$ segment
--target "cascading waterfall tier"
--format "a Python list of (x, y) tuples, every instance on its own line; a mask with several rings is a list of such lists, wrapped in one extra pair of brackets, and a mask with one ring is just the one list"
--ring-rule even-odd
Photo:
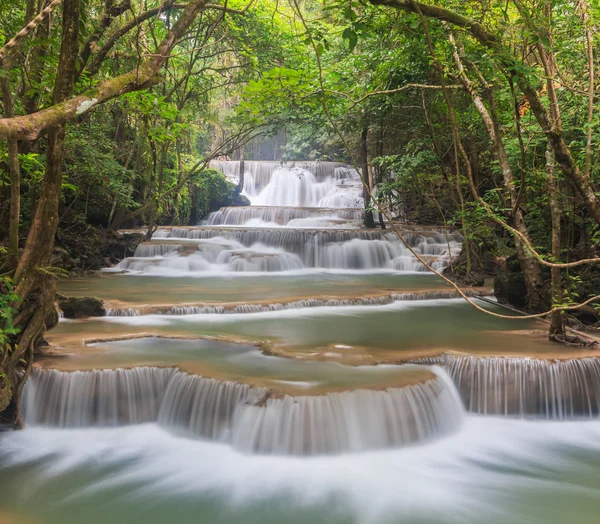
[[(364, 203), (361, 194), (361, 183), (359, 174), (355, 169), (344, 164), (329, 162), (296, 162), (288, 163), (247, 161), (244, 165), (244, 175), (243, 192), (254, 205), (271, 206), (308, 206), (341, 208), (346, 207), (363, 207)], [(223, 172), (230, 181), (238, 184), (240, 177), (240, 162), (214, 161), (210, 166)]]
[(557, 361), (526, 358), (457, 356), (445, 355), (444, 360), (447, 371), (454, 381), (468, 411), (486, 415), (499, 415), (521, 417), (534, 417), (561, 420), (600, 415), (600, 358), (578, 358), (562, 361)]
[(250, 453), (311, 455), (350, 452), (401, 446), (441, 436), (457, 429), (462, 420), (462, 406), (453, 386), (441, 370), (420, 382), (381, 390), (359, 390), (331, 393), (315, 396), (279, 396), (276, 392), (264, 388), (192, 375), (172, 369), (136, 368), (128, 370), (110, 370), (86, 372), (66, 372), (35, 369), (25, 388), (25, 421), (29, 424), (40, 424), (64, 427), (98, 427), (154, 421), (163, 427), (192, 437), (215, 440), (227, 443), (242, 451)]
[(246, 225), (251, 221), (259, 221), (284, 226), (293, 221), (308, 219), (334, 218), (342, 220), (358, 221), (362, 219), (363, 212), (362, 208), (320, 208), (277, 206), (246, 206), (242, 207), (225, 207), (209, 215), (203, 224), (209, 226), (221, 226), (226, 225), (235, 226)]
[(163, 368), (140, 367), (127, 370), (122, 369), (66, 372), (51, 370), (33, 369), (23, 393), (23, 409), (26, 422), (33, 425), (41, 424), (62, 427), (113, 427), (128, 424), (136, 424), (156, 420), (167, 385), (175, 372), (175, 369)]
[[(393, 233), (377, 230), (336, 230), (225, 228), (174, 228), (157, 231), (156, 240), (140, 244), (133, 257), (123, 260), (115, 269), (144, 272), (177, 271), (282, 271), (309, 268), (341, 269), (348, 270), (390, 269), (400, 271), (426, 271), (426, 269)], [(410, 247), (426, 258), (435, 269), (442, 270), (449, 264), (451, 257), (456, 257), (461, 249), (462, 236), (456, 231), (440, 232), (408, 232), (404, 238)]]
[[(313, 298), (266, 304), (262, 303), (258, 304), (198, 304), (164, 305), (117, 308), (106, 308), (106, 316), (124, 317), (146, 315), (189, 315), (212, 314), (245, 314), (271, 312), (293, 309), (299, 309), (319, 307), (333, 307), (379, 305), (386, 305), (398, 301), (437, 300), (451, 299), (460, 297), (459, 293), (452, 291), (430, 291), (417, 293), (393, 293), (384, 295), (368, 297), (323, 299)], [(462, 291), (466, 296), (473, 297), (481, 296), (483, 293), (476, 290), (466, 289)]]
[[(256, 195), (270, 183), (274, 171), (283, 168), (291, 169), (296, 168), (305, 170), (312, 174), (319, 182), (329, 179), (341, 179), (355, 177), (353, 168), (345, 164), (337, 162), (315, 161), (290, 161), (284, 163), (280, 161), (258, 161), (246, 160), (244, 164), (244, 190), (247, 194)], [(210, 167), (221, 172), (232, 181), (238, 183), (240, 175), (240, 161), (230, 161), (214, 160), (210, 162)]]

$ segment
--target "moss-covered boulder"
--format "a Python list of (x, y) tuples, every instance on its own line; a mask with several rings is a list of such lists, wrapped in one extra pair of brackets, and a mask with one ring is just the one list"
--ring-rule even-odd
[(58, 305), (64, 314), (65, 318), (80, 318), (104, 316), (105, 314), (105, 309), (103, 301), (95, 297), (71, 297), (61, 294), (57, 294)]
[(12, 389), (11, 384), (2, 367), (0, 365), (0, 413), (2, 413), (9, 405), (12, 398)]

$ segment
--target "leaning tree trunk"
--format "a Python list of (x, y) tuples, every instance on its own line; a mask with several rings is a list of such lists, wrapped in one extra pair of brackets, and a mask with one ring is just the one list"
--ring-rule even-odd
[(596, 194), (592, 181), (581, 172), (574, 159), (568, 146), (565, 141), (560, 123), (553, 120), (540, 95), (537, 90), (537, 82), (531, 80), (531, 68), (526, 67), (503, 40), (501, 35), (494, 33), (478, 22), (451, 10), (432, 4), (420, 2), (413, 0), (368, 0), (375, 5), (383, 5), (404, 11), (447, 22), (468, 31), (483, 46), (497, 53), (500, 62), (508, 76), (514, 76), (517, 84), (525, 96), (538, 123), (554, 151), (556, 162), (566, 179), (574, 185), (584, 200), (590, 213), (600, 225), (600, 199)]
[[(10, 417), (16, 426), (22, 425), (20, 410), (20, 392), (31, 367), (35, 347), (47, 329), (56, 324), (58, 316), (54, 306), (55, 290), (50, 266), (54, 244), (54, 238), (59, 221), (58, 210), (61, 193), (66, 125), (49, 128), (45, 175), (43, 180), (41, 194), (33, 221), (28, 236), (24, 251), (14, 274), (18, 299), (14, 305), (18, 312), (15, 318), (16, 326), (20, 331), (11, 342), (10, 349), (3, 354), (2, 366), (12, 391)], [(77, 55), (80, 12), (80, 0), (65, 0), (63, 6), (62, 41), (53, 99), (56, 105), (72, 96)], [(25, 360), (25, 374), (20, 372)]]
[[(10, 205), (9, 232), (6, 261), (3, 270), (14, 270), (18, 263), (19, 232), (20, 210), (20, 196), (21, 184), (18, 142), (16, 139), (7, 139), (7, 164), (9, 173), (10, 187)], [(14, 117), (14, 107), (9, 80), (6, 76), (0, 79), (4, 110), (4, 117)]]

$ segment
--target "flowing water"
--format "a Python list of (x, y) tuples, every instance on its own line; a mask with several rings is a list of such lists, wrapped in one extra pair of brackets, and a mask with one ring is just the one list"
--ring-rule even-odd
[[(360, 179), (354, 169), (335, 162), (278, 163), (246, 161), (243, 189), (253, 206), (221, 209), (195, 227), (162, 227), (116, 267), (90, 277), (59, 283), (60, 290), (72, 296), (97, 296), (105, 301), (106, 316), (77, 320), (63, 319), (47, 338), (56, 348), (38, 360), (22, 395), (26, 430), (0, 434), (0, 523), (204, 522), (209, 523), (480, 523), (596, 523), (600, 505), (600, 361), (592, 351), (560, 348), (537, 334), (545, 324), (490, 317), (465, 304), (453, 289), (429, 273), (390, 230), (363, 230)], [(454, 262), (463, 242), (458, 231), (405, 225), (401, 227), (405, 242), (440, 271)], [(237, 182), (240, 162), (213, 161), (212, 165)], [(487, 309), (507, 313), (491, 302), (479, 302)], [(469, 289), (474, 298), (487, 290)]]

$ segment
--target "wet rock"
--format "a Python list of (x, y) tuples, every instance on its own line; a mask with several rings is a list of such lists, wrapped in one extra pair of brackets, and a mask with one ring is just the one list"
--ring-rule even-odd
[(0, 365), (0, 413), (4, 411), (9, 405), (12, 398), (12, 389), (11, 384), (8, 378), (4, 372), (4, 370)]
[(69, 297), (59, 293), (57, 296), (58, 303), (61, 310), (63, 311), (65, 318), (81, 318), (103, 316), (105, 315), (105, 309), (103, 301), (95, 297)]
[(494, 294), (500, 303), (505, 304), (509, 304), (518, 307), (525, 307), (527, 304), (527, 295), (524, 278), (521, 273), (516, 273), (512, 272), (498, 275), (494, 280)]
[(244, 195), (242, 195), (238, 193), (237, 192), (234, 196), (232, 205), (235, 206), (250, 206), (251, 204), (250, 200)]

